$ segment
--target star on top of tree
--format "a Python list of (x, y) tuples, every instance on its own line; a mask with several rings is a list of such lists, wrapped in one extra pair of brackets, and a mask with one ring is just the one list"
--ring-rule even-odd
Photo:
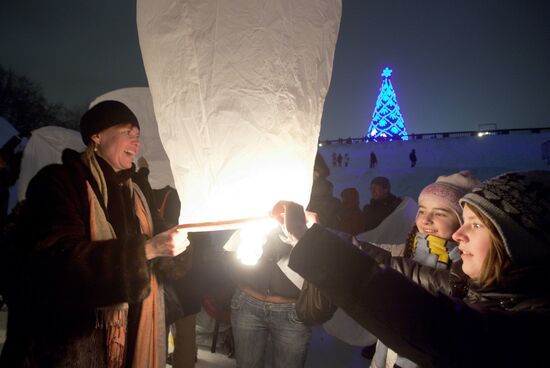
[(390, 77), (392, 72), (392, 70), (387, 67), (383, 70), (383, 71), (381, 75), (383, 77)]

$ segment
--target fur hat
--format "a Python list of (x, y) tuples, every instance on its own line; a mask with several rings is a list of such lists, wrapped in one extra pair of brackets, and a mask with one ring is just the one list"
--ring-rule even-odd
[(93, 135), (113, 126), (121, 124), (131, 124), (139, 129), (139, 123), (137, 118), (131, 110), (124, 104), (118, 101), (109, 101), (103, 101), (95, 105), (91, 108), (81, 117), (80, 124), (80, 130), (83, 142), (87, 147), (90, 142)]
[(452, 210), (458, 218), (460, 223), (462, 223), (462, 207), (459, 203), (460, 198), (473, 189), (475, 186), (480, 184), (480, 181), (473, 176), (469, 171), (465, 170), (448, 176), (439, 176), (435, 183), (430, 184), (422, 190), (419, 196), (418, 201), (429, 199), (441, 200), (445, 202), (446, 206)]
[(468, 194), (460, 201), (462, 205), (467, 204), (476, 208), (486, 216), (495, 226), (504, 243), (507, 253), (515, 263), (525, 264), (536, 259), (550, 256), (550, 171), (528, 171), (507, 173), (486, 181), (478, 188)]

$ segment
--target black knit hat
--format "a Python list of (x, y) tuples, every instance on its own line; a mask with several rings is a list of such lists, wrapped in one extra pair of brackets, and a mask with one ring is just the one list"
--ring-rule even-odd
[(118, 101), (107, 100), (109, 101), (103, 101), (95, 105), (91, 108), (81, 117), (80, 124), (80, 130), (83, 142), (87, 146), (90, 142), (91, 136), (113, 126), (121, 124), (131, 124), (139, 129), (139, 123), (136, 116), (134, 114), (126, 105)]
[(541, 258), (550, 256), (550, 171), (528, 171), (507, 173), (486, 181), (460, 200), (461, 204), (467, 203), (481, 211), (495, 226), (503, 240), (507, 252), (514, 263), (525, 264)]

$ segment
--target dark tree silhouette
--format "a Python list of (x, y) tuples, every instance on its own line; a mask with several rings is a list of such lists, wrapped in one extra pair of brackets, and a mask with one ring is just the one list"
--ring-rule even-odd
[(49, 103), (43, 94), (39, 85), (24, 76), (18, 75), (11, 70), (7, 69), (0, 65), (0, 115), (7, 119), (19, 132), (24, 133), (43, 126), (53, 125), (67, 127), (67, 128), (78, 129), (79, 119), (83, 111), (69, 109), (61, 104), (55, 104)]

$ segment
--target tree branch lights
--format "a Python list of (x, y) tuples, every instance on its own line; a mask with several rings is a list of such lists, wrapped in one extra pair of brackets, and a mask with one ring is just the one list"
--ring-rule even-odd
[(408, 140), (408, 135), (404, 124), (404, 120), (399, 107), (396, 95), (390, 80), (392, 70), (387, 67), (382, 72), (383, 79), (379, 94), (373, 114), (371, 123), (369, 127), (368, 132), (364, 139), (367, 141), (381, 141), (404, 140)]

